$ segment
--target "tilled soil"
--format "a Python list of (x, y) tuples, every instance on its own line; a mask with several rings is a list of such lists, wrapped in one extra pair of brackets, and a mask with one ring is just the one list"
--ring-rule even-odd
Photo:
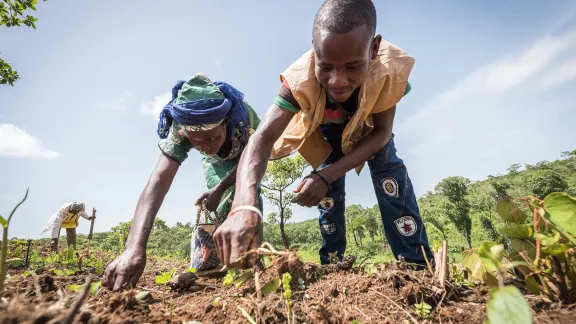
[[(303, 289), (298, 288), (298, 277), (292, 276), (292, 323), (351, 323), (355, 321), (363, 323), (480, 323), (486, 320), (485, 305), (489, 295), (489, 288), (482, 285), (472, 288), (453, 286), (446, 295), (427, 271), (416, 271), (405, 269), (401, 264), (394, 264), (370, 274), (360, 270), (319, 269), (316, 265), (297, 265), (300, 277), (307, 280)], [(176, 267), (181, 274), (187, 268), (185, 263), (159, 262), (148, 266), (136, 289), (122, 292), (111, 292), (102, 286), (95, 297), (89, 293), (73, 319), (73, 323), (186, 323), (196, 321), (202, 323), (249, 323), (243, 312), (259, 323), (288, 323), (287, 305), (281, 288), (259, 300), (255, 294), (253, 279), (241, 288), (222, 286), (222, 278), (197, 278), (187, 273), (187, 279), (170, 285), (173, 289), (155, 284), (155, 276)], [(78, 272), (69, 276), (55, 276), (52, 272), (24, 277), (20, 271), (13, 273), (7, 284), (6, 293), (0, 303), (0, 323), (65, 323), (80, 292), (71, 291), (65, 287), (72, 284), (83, 284), (88, 273)], [(576, 318), (576, 307), (557, 305), (542, 297), (527, 295), (536, 323), (574, 323)], [(417, 317), (413, 306), (423, 300), (433, 307), (428, 319)], [(286, 269), (285, 264), (275, 264), (261, 276), (262, 284)]]

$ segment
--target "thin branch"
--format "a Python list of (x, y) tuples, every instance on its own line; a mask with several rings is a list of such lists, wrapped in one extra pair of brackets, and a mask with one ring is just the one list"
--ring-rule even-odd
[(67, 324), (71, 324), (74, 322), (74, 318), (75, 316), (78, 312), (80, 308), (90, 289), (90, 287), (92, 280), (92, 276), (89, 275), (86, 280), (86, 283), (84, 288), (82, 292), (77, 298), (69, 315), (65, 323)]
[(418, 323), (410, 313), (400, 306), (395, 302), (387, 296), (371, 288), (370, 289), (370, 290), (383, 297), (384, 297), (399, 309), (409, 316), (409, 317), (413, 323), (418, 324)]

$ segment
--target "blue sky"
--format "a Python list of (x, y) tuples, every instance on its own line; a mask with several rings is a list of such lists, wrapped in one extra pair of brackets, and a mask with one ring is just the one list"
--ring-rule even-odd
[[(62, 0), (39, 3), (37, 30), (22, 28), (0, 28), (0, 53), (23, 77), (12, 87), (0, 86), (0, 213), (6, 215), (30, 185), (30, 198), (13, 219), (9, 237), (37, 238), (50, 215), (67, 201), (80, 200), (99, 211), (94, 230), (103, 232), (119, 222), (131, 219), (140, 194), (158, 158), (155, 111), (164, 104), (175, 81), (202, 71), (215, 80), (225, 80), (240, 89), (261, 117), (272, 101), (279, 86), (279, 74), (311, 46), (311, 25), (320, 0), (264, 1), (163, 1), (82, 1)], [(410, 80), (414, 90), (398, 105), (394, 131), (399, 155), (405, 160), (418, 196), (434, 188), (436, 183), (447, 176), (462, 175), (478, 181), (491, 174), (505, 173), (508, 165), (557, 159), (562, 151), (576, 149), (576, 91), (576, 2), (567, 0), (523, 2), (489, 0), (481, 3), (418, 0), (391, 2), (377, 1), (378, 32), (417, 59)], [(201, 166), (196, 152), (183, 165), (158, 215), (169, 223), (192, 221), (195, 213), (193, 203), (202, 191)], [(347, 202), (373, 205), (376, 201), (366, 169), (359, 177), (349, 172), (347, 180)], [(317, 217), (315, 209), (295, 208), (294, 221)], [(88, 232), (88, 222), (80, 222), (79, 233)]]

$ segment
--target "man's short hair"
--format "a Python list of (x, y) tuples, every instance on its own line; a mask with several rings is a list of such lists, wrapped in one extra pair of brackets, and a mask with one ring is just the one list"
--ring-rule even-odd
[(314, 34), (317, 30), (322, 29), (339, 34), (347, 33), (363, 25), (367, 26), (374, 36), (377, 22), (375, 6), (371, 0), (325, 0), (317, 13), (314, 22)]

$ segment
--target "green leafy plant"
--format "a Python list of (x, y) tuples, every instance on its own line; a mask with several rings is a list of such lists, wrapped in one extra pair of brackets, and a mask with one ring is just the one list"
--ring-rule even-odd
[(304, 278), (303, 280), (300, 276), (298, 279), (298, 288), (302, 290), (304, 290), (306, 288)]
[[(499, 229), (500, 233), (510, 239), (511, 252), (509, 258), (511, 264), (509, 268), (515, 268), (522, 273), (526, 281), (527, 288), (534, 294), (544, 293), (554, 300), (560, 300), (565, 303), (570, 303), (574, 301), (570, 291), (576, 284), (576, 238), (576, 199), (565, 193), (553, 192), (546, 196), (543, 200), (530, 196), (515, 200), (507, 199), (498, 203), (498, 214), (505, 220), (511, 223)], [(532, 212), (532, 218), (528, 217), (521, 208)]]
[(155, 277), (155, 280), (156, 284), (160, 285), (163, 287), (162, 292), (162, 300), (164, 304), (165, 302), (165, 288), (167, 284), (172, 278), (175, 273), (176, 273), (177, 269), (173, 268), (172, 270), (167, 272), (163, 272), (159, 275)]
[(290, 273), (287, 272), (282, 275), (283, 295), (284, 296), (287, 307), (288, 321), (288, 323), (291, 323), (293, 319), (291, 307), (292, 305), (291, 299), (292, 295), (290, 284), (292, 277)]
[(251, 277), (251, 271), (244, 271), (234, 282), (235, 287), (238, 288), (239, 288), (245, 284)]
[(423, 299), (419, 304), (415, 304), (413, 305), (416, 315), (422, 319), (426, 319), (428, 318), (432, 308), (431, 305), (427, 304)]
[(227, 272), (227, 273), (223, 280), (223, 286), (228, 286), (233, 284), (236, 274), (236, 269), (229, 269)]
[(14, 208), (9, 215), (8, 219), (6, 219), (0, 215), (0, 222), (3, 228), (3, 234), (1, 250), (0, 265), (0, 296), (2, 296), (4, 292), (4, 282), (6, 278), (7, 270), (6, 257), (7, 259), (8, 235), (8, 228), (11, 220), (15, 212), (22, 203), (26, 200), (28, 196), (29, 188), (28, 188), (24, 197)]
[[(98, 282), (94, 282), (90, 284), (90, 288), (89, 289), (90, 293), (94, 296), (96, 296), (100, 290), (101, 286), (101, 282), (100, 281)], [(84, 287), (84, 285), (72, 284), (71, 285), (67, 285), (65, 288), (71, 291), (80, 292)]]

